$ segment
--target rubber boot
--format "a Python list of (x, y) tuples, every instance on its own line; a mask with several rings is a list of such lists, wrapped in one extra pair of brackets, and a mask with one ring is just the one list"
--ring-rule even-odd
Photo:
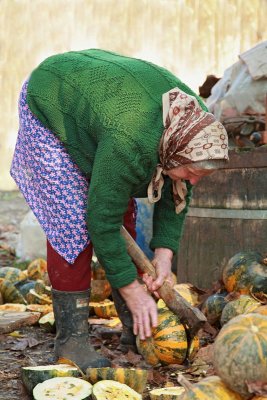
[(89, 313), (89, 304), (90, 290), (73, 292), (57, 291), (59, 290), (52, 289), (52, 296), (56, 327), (55, 348), (55, 354), (57, 358), (64, 357), (74, 362), (84, 371), (89, 367), (107, 367), (111, 365), (110, 361), (96, 352), (89, 341), (89, 325), (88, 321)]
[(122, 323), (123, 328), (122, 333), (120, 338), (121, 350), (126, 352), (130, 350), (137, 352), (136, 343), (136, 337), (133, 332), (133, 320), (132, 315), (118, 289), (112, 289), (112, 297), (119, 317)]

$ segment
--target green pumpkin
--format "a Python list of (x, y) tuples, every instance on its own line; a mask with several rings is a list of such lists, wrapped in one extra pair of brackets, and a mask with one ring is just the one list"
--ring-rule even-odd
[(235, 255), (230, 259), (226, 265), (223, 270), (223, 274), (222, 278), (225, 286), (228, 292), (238, 292), (242, 294), (259, 293), (263, 293), (267, 294), (267, 269), (266, 260), (261, 254), (257, 252), (252, 251), (250, 252), (241, 252)]
[(260, 306), (260, 303), (250, 296), (246, 295), (241, 295), (238, 299), (234, 300), (231, 301), (226, 304), (222, 312), (220, 321), (222, 326), (223, 325), (235, 317), (242, 314), (247, 314), (254, 311), (255, 310)]

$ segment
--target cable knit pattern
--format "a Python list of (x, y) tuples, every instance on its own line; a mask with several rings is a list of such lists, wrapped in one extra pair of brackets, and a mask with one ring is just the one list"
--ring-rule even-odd
[[(31, 110), (45, 126), (55, 133), (64, 144), (70, 155), (79, 167), (90, 179), (90, 186), (88, 196), (87, 224), (97, 257), (106, 269), (107, 277), (114, 288), (122, 287), (132, 282), (136, 276), (136, 270), (127, 253), (124, 242), (120, 235), (120, 228), (130, 197), (146, 197), (148, 185), (158, 161), (158, 149), (160, 138), (163, 132), (162, 111), (162, 94), (177, 86), (187, 93), (197, 97), (192, 91), (176, 77), (165, 69), (148, 62), (97, 49), (81, 51), (65, 53), (53, 56), (47, 59), (34, 70), (29, 80), (27, 101)], [(170, 179), (166, 178), (162, 198), (155, 206), (153, 236), (150, 247), (168, 247), (176, 253), (186, 211), (178, 215), (175, 212)], [(202, 108), (207, 109), (200, 99)]]

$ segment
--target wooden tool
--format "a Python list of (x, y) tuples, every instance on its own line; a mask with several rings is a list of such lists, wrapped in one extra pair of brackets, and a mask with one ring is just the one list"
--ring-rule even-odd
[[(192, 340), (198, 331), (207, 321), (206, 317), (204, 315), (199, 309), (194, 307), (178, 293), (173, 288), (169, 282), (166, 280), (158, 291), (160, 296), (172, 312), (179, 316), (187, 331), (188, 339)], [(146, 256), (138, 245), (131, 236), (126, 229), (122, 225), (121, 233), (126, 242), (127, 249), (128, 253), (137, 267), (154, 278), (156, 278), (156, 272), (154, 266)]]

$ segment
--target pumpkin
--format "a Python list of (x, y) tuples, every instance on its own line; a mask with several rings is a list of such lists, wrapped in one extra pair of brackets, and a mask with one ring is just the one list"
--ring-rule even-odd
[(99, 280), (92, 280), (91, 283), (91, 288), (90, 301), (93, 302), (100, 302), (106, 299), (110, 296), (111, 292), (111, 287), (109, 283), (106, 279), (101, 279)]
[(267, 316), (267, 305), (262, 305), (260, 306), (251, 312), (256, 313)]
[(152, 337), (146, 338), (145, 340), (141, 340), (139, 336), (137, 336), (136, 339), (136, 345), (138, 353), (143, 356), (143, 357), (147, 364), (152, 365), (150, 366), (155, 366), (161, 362), (155, 353), (154, 342)]
[(205, 378), (197, 383), (192, 385), (191, 389), (187, 388), (183, 396), (182, 394), (181, 400), (242, 400), (242, 397), (237, 393), (228, 388), (222, 380), (217, 376), (211, 376), (206, 378)]
[(21, 375), (22, 381), (27, 390), (31, 395), (33, 389), (36, 385), (45, 381), (52, 378), (59, 377), (77, 377), (80, 375), (79, 370), (75, 367), (65, 364), (60, 364), (58, 365), (34, 366), (26, 367), (22, 367), (21, 371)]
[(21, 271), (20, 269), (13, 267), (1, 267), (0, 270), (0, 277), (13, 283), (25, 279), (26, 276), (25, 271)]
[(212, 325), (217, 324), (221, 317), (222, 312), (227, 302), (225, 298), (227, 294), (226, 292), (224, 293), (216, 293), (209, 296), (204, 302), (201, 308), (201, 310), (204, 314), (206, 317), (208, 322)]
[(98, 317), (102, 318), (106, 318), (117, 317), (118, 315), (115, 306), (114, 302), (107, 299), (100, 302), (91, 302), (89, 303), (89, 307), (93, 307), (94, 311), (94, 312)]
[(35, 281), (33, 280), (23, 280), (25, 281), (17, 282), (15, 285), (16, 289), (17, 288), (24, 298), (26, 298), (26, 296), (29, 292), (31, 288), (32, 290), (35, 286)]
[(89, 382), (93, 384), (101, 380), (114, 380), (118, 382), (123, 383), (127, 385), (137, 392), (142, 394), (146, 387), (147, 380), (148, 376), (148, 371), (143, 369), (127, 368), (113, 368), (108, 367), (104, 368), (87, 368), (86, 372), (86, 376)]
[(168, 387), (164, 388), (154, 389), (149, 392), (150, 399), (153, 400), (176, 400), (180, 398), (181, 398), (181, 396), (185, 391), (186, 390), (182, 387), (179, 386), (175, 387)]
[(54, 313), (52, 312), (46, 314), (39, 319), (39, 323), (40, 327), (41, 327), (48, 332), (53, 332), (53, 334), (56, 330), (55, 320)]
[(58, 400), (62, 399), (67, 400), (89, 400), (90, 396), (92, 392), (92, 385), (88, 382), (82, 379), (74, 377), (56, 377), (44, 381), (36, 385), (33, 390), (33, 398), (36, 400), (43, 400), (47, 399), (54, 400)]
[(27, 266), (28, 276), (29, 278), (35, 280), (40, 279), (42, 280), (44, 276), (47, 272), (47, 263), (44, 259), (40, 258), (34, 260)]
[(48, 304), (52, 304), (52, 300), (51, 297), (45, 294), (41, 294), (41, 295), (37, 293), (36, 292), (34, 289), (30, 289), (29, 293), (26, 295), (26, 299), (29, 304)]
[(267, 382), (267, 317), (256, 313), (251, 313), (238, 316), (229, 321), (221, 330), (215, 340), (214, 349), (214, 366), (217, 373), (228, 387), (244, 396), (249, 397), (247, 386), (247, 382), (252, 383), (258, 381)]
[(158, 312), (158, 327), (153, 328), (152, 335), (156, 355), (162, 363), (171, 364), (182, 364), (186, 356), (187, 350), (187, 339), (185, 329), (179, 318), (175, 314), (168, 310), (160, 309)]
[(42, 280), (37, 280), (35, 283), (34, 289), (37, 294), (41, 295), (45, 294), (49, 296), (51, 296), (51, 287), (47, 286)]
[(175, 284), (173, 287), (173, 289), (189, 302), (191, 305), (195, 306), (199, 304), (199, 301), (198, 294), (195, 288), (192, 284), (188, 283), (183, 283), (181, 284)]
[(25, 312), (26, 310), (26, 305), (23, 304), (7, 303), (6, 304), (0, 305), (0, 313), (1, 311), (16, 312)]
[(156, 365), (158, 359), (161, 363), (168, 364), (182, 364), (185, 359), (187, 351), (187, 339), (185, 329), (177, 316), (168, 309), (163, 308), (158, 310), (158, 326), (152, 329), (152, 337), (143, 341), (138, 340), (137, 347), (141, 349), (140, 353), (145, 358), (146, 362), (152, 365)]
[(106, 279), (106, 275), (105, 271), (103, 267), (99, 262), (96, 257), (93, 256), (91, 264), (92, 278), (94, 280), (99, 280)]
[(257, 252), (252, 251), (250, 252), (242, 252), (238, 253), (231, 258), (226, 265), (223, 270), (222, 278), (225, 286), (228, 292), (236, 291), (242, 294), (259, 293), (263, 293), (267, 294), (267, 268), (266, 261), (261, 254)]
[(200, 348), (200, 341), (198, 336), (195, 336), (191, 342), (188, 352), (188, 357), (189, 361), (192, 361), (195, 357), (197, 353)]
[(264, 396), (256, 396), (251, 399), (252, 400), (266, 400), (267, 398), (267, 394), (264, 398)]
[(4, 302), (7, 303), (12, 303), (27, 304), (26, 300), (16, 288), (13, 283), (5, 279), (0, 283), (0, 290), (3, 297)]
[(31, 304), (28, 304), (26, 307), (27, 310), (30, 311), (34, 312), (38, 312), (43, 316), (53, 311), (53, 307), (54, 306), (46, 304), (48, 305)]
[(260, 306), (260, 303), (250, 296), (248, 295), (241, 295), (238, 299), (228, 302), (223, 309), (220, 321), (221, 321), (221, 325), (223, 325), (231, 319), (238, 315), (245, 314), (252, 312)]
[(112, 380), (102, 380), (93, 385), (92, 392), (92, 396), (93, 400), (112, 400), (116, 399), (121, 400), (142, 400), (142, 396), (138, 393), (125, 384)]

